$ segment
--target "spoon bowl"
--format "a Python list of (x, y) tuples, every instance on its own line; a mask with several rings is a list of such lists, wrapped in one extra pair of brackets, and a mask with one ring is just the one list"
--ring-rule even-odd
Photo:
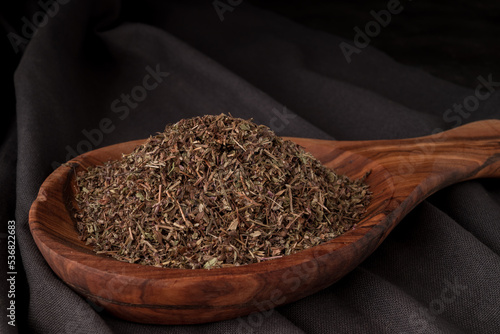
[(80, 155), (57, 169), (44, 181), (29, 213), (29, 223), (32, 235), (43, 256), (57, 276), (78, 293), (118, 317), (131, 321), (156, 324), (195, 324), (229, 319), (265, 310), (300, 299), (327, 287), (349, 273), (374, 251), (403, 217), (419, 203), (436, 191), (451, 184), (480, 177), (500, 177), (500, 120), (487, 120), (473, 123), (434, 135), (411, 139), (367, 141), (334, 141), (298, 138), (288, 138), (305, 148), (326, 166), (352, 178), (359, 178), (370, 172), (365, 181), (370, 187), (373, 195), (364, 218), (350, 230), (335, 239), (291, 255), (258, 263), (235, 267), (212, 269), (169, 269), (122, 262), (93, 252), (92, 248), (80, 240), (72, 214), (76, 204), (74, 199), (76, 190), (75, 177), (77, 171), (120, 158), (122, 154), (129, 153), (145, 140), (138, 140), (105, 147)]

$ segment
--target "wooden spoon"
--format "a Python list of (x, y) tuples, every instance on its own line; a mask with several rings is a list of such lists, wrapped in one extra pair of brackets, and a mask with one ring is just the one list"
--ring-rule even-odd
[(487, 120), (473, 123), (434, 135), (413, 139), (344, 142), (297, 138), (290, 138), (315, 156), (327, 166), (353, 178), (358, 178), (371, 171), (366, 181), (374, 194), (365, 218), (351, 230), (335, 239), (292, 255), (259, 263), (236, 267), (207, 270), (170, 269), (120, 262), (111, 258), (97, 255), (79, 239), (71, 213), (75, 190), (75, 171), (121, 157), (122, 153), (129, 153), (144, 140), (128, 142), (101, 148), (79, 156), (56, 170), (45, 180), (29, 212), (29, 222), (32, 235), (40, 251), (55, 273), (74, 290), (116, 316), (130, 321), (161, 324), (194, 324), (228, 319), (267, 309), (297, 300), (327, 287), (337, 281), (356, 267), (377, 248), (401, 219), (420, 202), (439, 189), (457, 182), (482, 177), (500, 177), (500, 120)]

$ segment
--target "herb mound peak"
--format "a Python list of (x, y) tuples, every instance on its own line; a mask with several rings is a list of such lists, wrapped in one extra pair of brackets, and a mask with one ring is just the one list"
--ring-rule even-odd
[(368, 187), (360, 180), (351, 180), (325, 167), (311, 155), (295, 144), (277, 136), (268, 127), (222, 114), (185, 119), (166, 127), (165, 131), (149, 138), (131, 153), (123, 155), (120, 160), (111, 161), (78, 173), (76, 199), (78, 206), (75, 216), (82, 240), (93, 246), (95, 252), (112, 256), (121, 261), (172, 268), (207, 269), (248, 264), (288, 255), (332, 239), (350, 229), (362, 217), (370, 198)]

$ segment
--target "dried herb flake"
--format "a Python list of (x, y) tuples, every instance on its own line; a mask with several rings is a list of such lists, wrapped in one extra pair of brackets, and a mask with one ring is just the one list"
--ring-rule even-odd
[(120, 261), (172, 268), (208, 269), (249, 264), (282, 257), (330, 240), (350, 229), (363, 216), (371, 196), (367, 185), (361, 180), (351, 180), (325, 167), (311, 155), (298, 146), (275, 135), (268, 127), (222, 114), (185, 119), (166, 127), (165, 131), (149, 138), (145, 143), (120, 159), (78, 173), (76, 199), (79, 209), (74, 212), (80, 236), (100, 254), (107, 254)]

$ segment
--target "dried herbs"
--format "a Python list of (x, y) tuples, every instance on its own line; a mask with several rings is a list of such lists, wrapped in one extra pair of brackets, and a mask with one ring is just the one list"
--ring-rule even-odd
[(351, 181), (347, 177), (337, 175), (295, 144), (278, 137), (267, 127), (222, 114), (185, 119), (166, 127), (164, 132), (151, 137), (142, 145), (120, 159), (94, 167), (77, 175), (78, 191), (76, 197), (79, 209), (75, 214), (81, 238), (91, 245), (97, 253), (109, 255), (121, 261), (173, 268), (207, 269), (248, 264), (288, 255), (331, 239), (350, 229), (361, 218), (370, 199), (370, 193), (362, 180)]

